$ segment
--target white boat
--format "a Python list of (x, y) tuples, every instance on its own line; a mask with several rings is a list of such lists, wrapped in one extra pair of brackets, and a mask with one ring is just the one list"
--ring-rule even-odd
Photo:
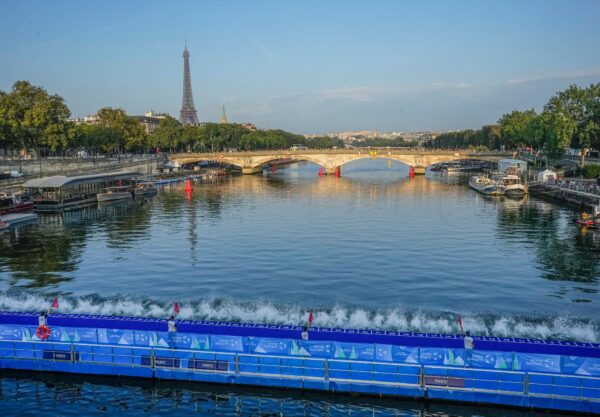
[(483, 194), (488, 195), (496, 196), (505, 194), (505, 186), (494, 180), (486, 176), (480, 175), (472, 175), (469, 180), (469, 186), (473, 189)]
[(133, 190), (133, 195), (136, 196), (147, 195), (151, 195), (155, 194), (159, 191), (158, 190), (156, 186), (153, 182), (141, 182), (137, 184)]
[(520, 178), (518, 175), (508, 174), (497, 174), (492, 177), (500, 184), (504, 186), (506, 195), (516, 197), (521, 197), (528, 193), (528, 189), (527, 185), (522, 183)]
[(125, 199), (132, 197), (130, 187), (111, 187), (106, 189), (102, 192), (97, 194), (97, 202), (104, 202)]

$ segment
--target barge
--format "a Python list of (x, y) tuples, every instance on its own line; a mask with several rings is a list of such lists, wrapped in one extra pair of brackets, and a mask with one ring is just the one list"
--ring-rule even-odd
[(179, 320), (177, 333), (168, 333), (166, 320), (146, 318), (65, 314), (53, 314), (48, 318), (49, 337), (43, 340), (38, 337), (38, 318), (36, 313), (0, 312), (0, 368), (87, 374), (93, 374), (314, 390), (384, 396), (420, 398), (527, 408), (560, 410), (569, 412), (600, 413), (600, 344), (515, 338), (475, 337), (475, 349), (464, 349), (464, 339), (458, 335), (319, 328), (310, 329), (308, 341), (301, 338), (303, 327), (289, 326)]
[(134, 182), (134, 178), (140, 176), (139, 172), (123, 171), (78, 176), (72, 177), (60, 176), (46, 177), (29, 180), (23, 186), (33, 198), (35, 203), (36, 211), (45, 211), (54, 212), (94, 203), (97, 201), (97, 195), (102, 192), (107, 188), (119, 186), (127, 186)]

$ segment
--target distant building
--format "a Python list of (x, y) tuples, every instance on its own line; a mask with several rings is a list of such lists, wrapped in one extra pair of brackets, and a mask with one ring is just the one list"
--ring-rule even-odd
[(252, 123), (243, 123), (240, 125), (245, 128), (252, 131), (256, 131), (257, 129), (256, 125)]
[(136, 120), (144, 127), (145, 132), (149, 134), (156, 130), (160, 124), (161, 119), (163, 119), (166, 117), (159, 117), (139, 116), (129, 116), (131, 119)]
[(184, 125), (197, 125), (199, 122), (193, 100), (189, 61), (189, 57), (190, 55), (187, 49), (187, 44), (186, 44), (183, 55), (184, 61), (183, 95), (179, 121)]
[(146, 112), (145, 111), (145, 116), (148, 117), (152, 117), (160, 119), (163, 119), (169, 116), (171, 116), (167, 113), (155, 113), (152, 109)]
[(222, 110), (222, 114), (220, 120), (220, 124), (228, 124), (227, 114), (226, 116), (226, 114), (224, 105), (223, 104)]

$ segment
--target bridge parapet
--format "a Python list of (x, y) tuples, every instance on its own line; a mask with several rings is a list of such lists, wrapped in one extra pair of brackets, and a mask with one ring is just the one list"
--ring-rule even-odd
[(263, 166), (280, 159), (291, 159), (312, 162), (324, 168), (327, 173), (334, 173), (336, 169), (347, 163), (357, 160), (370, 158), (374, 159), (381, 158), (396, 160), (415, 168), (415, 173), (423, 173), (428, 166), (437, 163), (463, 159), (478, 159), (496, 162), (502, 158), (511, 157), (512, 153), (502, 152), (490, 152), (486, 153), (455, 151), (433, 151), (390, 148), (360, 148), (356, 149), (323, 149), (301, 150), (271, 150), (239, 152), (203, 153), (184, 153), (171, 155), (171, 159), (183, 165), (207, 161), (217, 161), (241, 167), (243, 174), (259, 173)]

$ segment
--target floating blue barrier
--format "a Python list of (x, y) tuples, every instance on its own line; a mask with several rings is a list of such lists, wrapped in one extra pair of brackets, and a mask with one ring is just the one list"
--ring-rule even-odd
[(310, 331), (310, 340), (300, 340), (301, 327), (288, 326), (180, 321), (178, 333), (167, 333), (165, 320), (81, 315), (52, 315), (48, 320), (52, 335), (44, 342), (36, 336), (36, 314), (0, 312), (0, 368), (6, 368), (145, 377), (152, 378), (259, 385), (401, 396), (438, 398), (446, 400), (577, 411), (598, 412), (600, 405), (600, 347), (594, 344), (505, 338), (476, 338), (477, 350), (464, 350), (461, 338), (455, 335), (421, 334), (362, 330), (316, 329)]

